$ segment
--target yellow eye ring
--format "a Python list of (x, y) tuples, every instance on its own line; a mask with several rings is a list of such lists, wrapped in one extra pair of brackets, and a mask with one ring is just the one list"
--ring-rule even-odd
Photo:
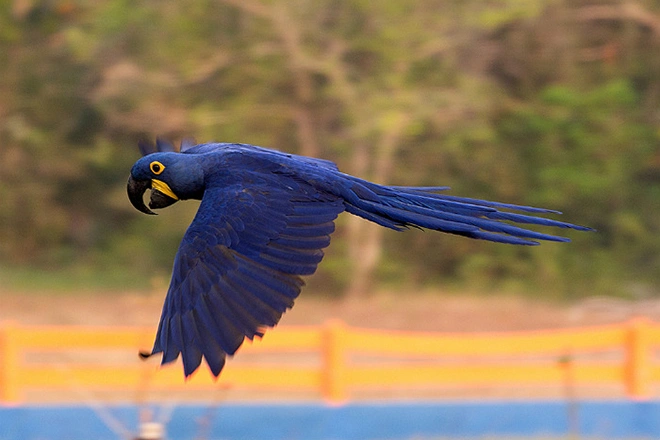
[(159, 175), (160, 174), (164, 171), (165, 167), (163, 164), (158, 161), (154, 161), (150, 163), (150, 169), (155, 175)]

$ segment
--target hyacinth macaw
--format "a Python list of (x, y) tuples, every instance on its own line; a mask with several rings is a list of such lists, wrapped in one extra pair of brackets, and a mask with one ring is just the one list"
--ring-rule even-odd
[[(233, 355), (246, 338), (262, 337), (265, 329), (276, 325), (284, 312), (292, 306), (304, 283), (300, 276), (313, 274), (323, 257), (323, 249), (328, 246), (336, 217), (345, 211), (397, 231), (418, 227), (489, 241), (519, 245), (537, 245), (539, 240), (565, 242), (569, 239), (522, 228), (511, 223), (541, 225), (586, 231), (590, 228), (536, 216), (558, 211), (453, 196), (442, 194), (446, 187), (409, 187), (380, 185), (343, 173), (330, 161), (290, 154), (245, 144), (224, 143), (182, 144), (180, 153), (168, 142), (159, 140), (156, 145), (140, 143), (143, 156), (132, 167), (127, 188), (130, 203), (146, 215), (181, 200), (192, 199), (202, 200), (196, 215), (185, 234), (175, 257), (172, 276), (153, 348), (145, 357), (162, 352), (162, 364), (173, 362), (181, 353), (186, 377), (192, 374), (205, 358), (212, 373), (218, 377), (228, 355)], [(149, 208), (144, 203), (142, 195), (151, 188)]]

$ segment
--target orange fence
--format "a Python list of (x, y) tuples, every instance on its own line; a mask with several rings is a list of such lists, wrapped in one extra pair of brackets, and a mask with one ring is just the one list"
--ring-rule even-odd
[[(334, 320), (321, 327), (281, 327), (271, 331), (260, 341), (244, 344), (234, 360), (229, 361), (218, 382), (232, 387), (261, 390), (302, 390), (316, 393), (331, 402), (347, 401), (357, 390), (492, 385), (516, 386), (554, 384), (618, 386), (629, 398), (642, 399), (650, 397), (652, 386), (660, 380), (660, 365), (655, 359), (654, 350), (660, 346), (660, 325), (641, 318), (621, 324), (595, 327), (513, 333), (457, 334), (400, 332), (352, 328)], [(186, 382), (180, 366), (161, 368), (137, 360), (137, 350), (148, 348), (153, 338), (153, 328), (121, 328), (24, 326), (8, 323), (0, 327), (0, 403), (20, 403), (28, 390), (64, 389), (73, 383), (91, 389), (137, 389), (148, 375), (150, 389), (168, 391), (206, 389), (216, 383), (204, 367)], [(109, 354), (122, 350), (131, 356), (121, 362)], [(253, 360), (238, 361), (243, 357)]]

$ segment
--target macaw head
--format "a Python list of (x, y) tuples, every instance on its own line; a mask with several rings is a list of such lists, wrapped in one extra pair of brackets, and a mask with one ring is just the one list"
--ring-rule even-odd
[[(157, 209), (164, 208), (173, 204), (179, 200), (188, 199), (202, 199), (204, 177), (202, 168), (196, 156), (168, 151), (150, 153), (138, 160), (132, 167), (127, 186), (129, 200), (136, 209), (146, 214), (156, 214), (150, 209)], [(149, 207), (145, 206), (143, 196), (147, 189), (151, 189)]]

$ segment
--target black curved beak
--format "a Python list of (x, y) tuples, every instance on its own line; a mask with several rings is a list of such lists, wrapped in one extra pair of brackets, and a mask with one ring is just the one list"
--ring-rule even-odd
[[(164, 193), (156, 188), (159, 188), (173, 195), (171, 189), (166, 185), (159, 181), (147, 180), (137, 180), (131, 175), (128, 180), (127, 189), (128, 196), (130, 201), (135, 208), (141, 212), (151, 215), (157, 215), (150, 209), (162, 209), (175, 203), (179, 200)], [(151, 189), (149, 208), (144, 204), (143, 196), (147, 189)]]
[(143, 196), (147, 189), (151, 189), (151, 180), (137, 180), (131, 175), (128, 180), (127, 189), (128, 197), (131, 203), (137, 210), (146, 214), (153, 215), (157, 215), (147, 207), (144, 203)]

